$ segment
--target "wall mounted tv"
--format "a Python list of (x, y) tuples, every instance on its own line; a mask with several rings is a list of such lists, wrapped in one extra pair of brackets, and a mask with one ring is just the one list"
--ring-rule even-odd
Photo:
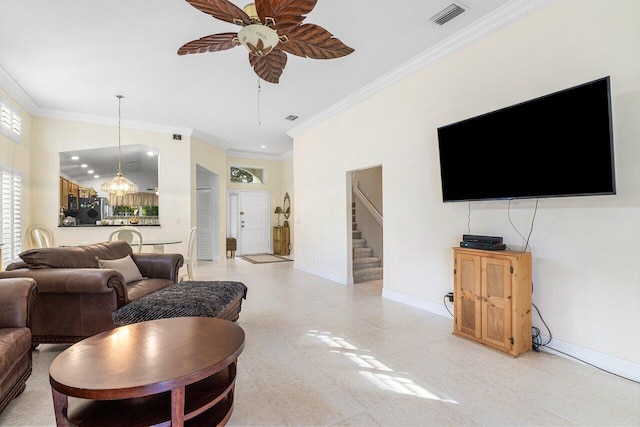
[(442, 190), (444, 202), (528, 198), (598, 195), (615, 194), (615, 179), (610, 91), (610, 77), (605, 77), (594, 81), (472, 118), (438, 128)]

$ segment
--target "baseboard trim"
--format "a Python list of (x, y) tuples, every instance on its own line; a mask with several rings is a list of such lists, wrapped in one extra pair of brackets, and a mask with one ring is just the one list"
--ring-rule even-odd
[[(574, 360), (576, 358), (602, 369), (635, 381), (640, 381), (640, 364), (635, 363), (572, 344), (554, 338), (548, 345), (550, 347), (543, 347), (545, 351)], [(541, 334), (542, 342), (547, 342), (550, 338)], [(554, 351), (554, 349), (567, 354), (567, 355)]]
[[(635, 363), (559, 340), (554, 338), (548, 345), (551, 347), (544, 347), (545, 351), (574, 360), (579, 359), (597, 367), (629, 379), (636, 381), (640, 381), (640, 364)], [(410, 296), (394, 291), (383, 289), (382, 297), (392, 300), (423, 310), (449, 318), (451, 317), (442, 304), (438, 304), (433, 302)], [(541, 335), (542, 342), (547, 342), (549, 337)], [(568, 355), (556, 352), (552, 348), (565, 353)]]
[(399, 302), (404, 304), (448, 318), (453, 318), (442, 304), (438, 304), (430, 301), (411, 296), (401, 293), (383, 288), (382, 297), (388, 299)]
[(345, 277), (330, 274), (324, 271), (306, 267), (301, 265), (294, 261), (294, 268), (326, 279), (345, 285), (349, 284), (347, 278)]

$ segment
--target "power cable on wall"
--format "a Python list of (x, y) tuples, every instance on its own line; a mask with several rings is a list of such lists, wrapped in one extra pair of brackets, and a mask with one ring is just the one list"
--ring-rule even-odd
[[(540, 329), (536, 327), (532, 327), (532, 342), (533, 350), (538, 352), (542, 349), (547, 349), (571, 358), (602, 371), (629, 381), (640, 384), (640, 381), (635, 380), (610, 371), (585, 361), (575, 356), (554, 348), (549, 345), (553, 339), (551, 331), (536, 305), (533, 302), (532, 305), (548, 333), (548, 339), (543, 344)], [(526, 237), (519, 231), (511, 219), (510, 212), (511, 199), (509, 199), (507, 213), (509, 222), (518, 235), (522, 238), (525, 244), (522, 252), (527, 252), (529, 248), (529, 244), (533, 231), (540, 199), (536, 199), (536, 203), (534, 209), (529, 232)], [(471, 210), (471, 204), (469, 201), (468, 208), (468, 225), (467, 223), (468, 234), (470, 234)], [(451, 316), (455, 317), (447, 305), (447, 299), (449, 296), (448, 294), (443, 297), (443, 304)], [(532, 293), (533, 291), (533, 282), (532, 284)]]

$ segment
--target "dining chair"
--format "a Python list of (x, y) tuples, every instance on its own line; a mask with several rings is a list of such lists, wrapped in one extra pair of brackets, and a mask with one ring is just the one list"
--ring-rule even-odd
[(48, 248), (54, 245), (53, 235), (51, 231), (47, 228), (38, 226), (35, 226), (28, 229), (27, 233), (32, 243), (35, 248)]
[[(186, 276), (190, 281), (193, 280), (193, 266), (195, 262), (195, 252), (194, 254), (197, 227), (195, 226), (190, 229), (188, 238), (187, 247), (187, 255), (184, 260), (184, 266), (186, 266), (187, 273)], [(179, 277), (179, 281), (182, 282), (185, 276), (184, 274)]]
[[(126, 241), (133, 247), (134, 245), (138, 247), (137, 251), (139, 254), (142, 250), (143, 239), (141, 234), (136, 228), (128, 226), (124, 226), (117, 229), (110, 233), (108, 241), (118, 240), (122, 240)], [(137, 236), (137, 241), (134, 241), (134, 236)]]

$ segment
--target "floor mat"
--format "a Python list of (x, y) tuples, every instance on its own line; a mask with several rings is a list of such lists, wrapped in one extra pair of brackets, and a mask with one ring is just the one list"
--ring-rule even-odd
[(293, 261), (292, 259), (283, 257), (277, 255), (269, 254), (261, 254), (257, 255), (249, 255), (239, 256), (239, 258), (254, 264), (268, 263), (281, 262)]

